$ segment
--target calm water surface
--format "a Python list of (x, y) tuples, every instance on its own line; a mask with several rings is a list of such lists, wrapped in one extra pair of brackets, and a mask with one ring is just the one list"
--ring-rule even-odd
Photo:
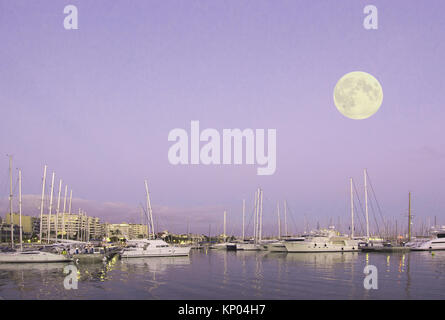
[[(279, 253), (257, 252), (193, 251), (190, 257), (158, 258), (115, 259), (106, 263), (78, 265), (78, 290), (64, 290), (63, 281), (66, 275), (62, 272), (66, 263), (42, 264), (0, 265), (0, 299), (445, 299), (445, 252), (437, 252), (433, 254), (426, 252), (414, 252), (402, 254), (364, 253)], [(365, 275), (362, 270), (368, 264), (378, 267), (378, 290), (364, 290), (363, 282)]]

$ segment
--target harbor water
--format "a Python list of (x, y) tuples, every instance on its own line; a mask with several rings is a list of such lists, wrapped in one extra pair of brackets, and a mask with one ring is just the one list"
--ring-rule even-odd
[[(445, 299), (445, 252), (367, 253), (284, 253), (205, 250), (196, 250), (188, 257), (143, 258), (123, 259), (115, 258), (105, 263), (73, 264), (77, 270), (77, 289), (66, 289), (64, 285), (65, 276), (64, 269), (67, 263), (40, 264), (0, 264), (0, 299), (225, 299), (436, 299)], [(365, 289), (364, 282), (366, 275), (363, 270), (368, 264), (377, 267), (377, 289)]]

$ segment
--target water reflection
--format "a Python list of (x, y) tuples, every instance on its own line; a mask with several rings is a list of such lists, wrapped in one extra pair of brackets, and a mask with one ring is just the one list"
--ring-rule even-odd
[[(0, 264), (0, 295), (7, 299), (12, 293), (12, 297), (23, 298), (30, 292), (36, 292), (36, 295), (39, 296), (42, 288), (52, 286), (54, 277), (60, 276), (63, 272), (64, 267), (69, 263), (31, 263), (27, 264), (19, 263), (11, 263), (9, 264)], [(7, 295), (3, 296), (3, 292), (6, 288)]]
[(155, 274), (161, 274), (167, 271), (169, 266), (173, 266), (190, 265), (191, 262), (189, 256), (185, 257), (152, 257), (142, 258), (126, 259), (122, 259), (123, 270), (130, 272), (134, 272), (138, 273), (143, 272), (149, 272)]
[[(203, 251), (195, 252), (189, 257), (171, 257), (124, 259), (113, 259), (105, 263), (81, 264), (75, 265), (78, 269), (79, 290), (65, 290), (63, 284), (65, 263), (37, 264), (0, 264), (0, 296), (7, 299), (14, 298), (49, 299), (53, 298), (86, 299), (92, 298), (177, 299), (315, 299), (376, 299), (445, 298), (445, 252), (430, 253), (426, 252), (396, 253), (359, 253), (355, 252), (335, 253), (296, 253), (236, 251)], [(363, 286), (364, 268), (367, 264), (377, 266), (379, 273), (379, 290), (365, 290)]]
[(330, 253), (288, 253), (285, 257), (286, 260), (290, 262), (296, 262), (314, 266), (315, 268), (320, 267), (326, 268), (330, 268), (334, 267), (339, 264), (350, 264), (357, 260), (359, 253), (355, 252), (347, 252), (343, 253), (339, 252), (334, 252)]

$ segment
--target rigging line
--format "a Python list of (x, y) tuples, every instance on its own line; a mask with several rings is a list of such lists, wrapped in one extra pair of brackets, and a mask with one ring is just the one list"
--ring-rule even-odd
[(372, 215), (374, 219), (376, 225), (377, 233), (380, 237), (381, 236), (380, 232), (379, 227), (378, 221), (377, 221), (374, 209), (372, 202), (373, 201), (369, 201), (369, 202), (371, 209)]
[(147, 223), (148, 224), (147, 214), (142, 203), (140, 201), (139, 205), (142, 210), (143, 210), (144, 216), (143, 223)]
[(250, 213), (249, 215), (249, 219), (248, 224), (244, 226), (245, 228), (245, 238), (247, 234), (246, 230), (250, 230), (251, 223), (253, 224), (252, 222), (254, 213), (254, 209), (252, 208)]
[[(363, 234), (363, 226), (360, 217), (360, 215), (356, 215), (360, 228), (360, 229), (355, 227), (358, 224), (354, 223), (354, 230), (355, 232), (356, 230), (357, 234)], [(348, 189), (348, 193), (349, 195), (347, 197), (348, 199), (346, 203), (346, 208), (348, 208), (344, 211), (349, 211), (351, 210), (350, 205), (350, 196), (349, 191)], [(356, 203), (354, 200), (353, 205), (354, 212), (358, 212), (356, 204)], [(350, 224), (349, 231), (352, 231), (352, 224)], [(358, 232), (361, 231), (362, 233)], [(351, 220), (350, 222), (352, 222)]]
[(368, 179), (371, 189), (372, 193), (374, 197), (378, 209), (384, 225), (385, 230), (386, 228), (386, 226), (385, 221), (383, 217), (382, 211), (378, 201), (373, 187), (372, 182), (370, 178), (368, 172), (367, 174)]
[(148, 231), (151, 231), (149, 225), (150, 225), (150, 221), (147, 210), (146, 211), (146, 207), (145, 209), (144, 207), (140, 202), (140, 205), (143, 210), (143, 211), (145, 214), (146, 219), (147, 223), (147, 230), (148, 236), (150, 236), (150, 232)]
[(357, 189), (355, 183), (354, 179), (353, 181), (353, 185), (356, 197), (360, 206), (360, 210), (361, 211), (357, 210), (356, 203), (354, 200), (354, 207), (356, 210), (354, 211), (358, 213), (360, 212), (362, 213), (362, 217), (360, 217), (360, 213), (355, 216), (358, 218), (360, 225), (362, 233), (363, 235), (364, 233), (364, 227), (362, 224), (361, 218), (365, 219), (363, 220), (365, 221), (366, 219), (365, 214), (363, 209), (362, 204), (358, 195)]
[[(264, 202), (268, 202), (272, 203), (275, 201), (273, 201), (266, 196), (264, 196)], [(292, 221), (293, 221), (295, 230), (297, 230), (297, 227), (295, 221), (291, 215), (288, 214), (288, 216), (290, 216)], [(276, 213), (275, 209), (277, 208), (273, 207), (273, 209), (269, 211), (270, 210), (263, 210), (263, 212), (268, 212), (273, 211), (271, 212)], [(286, 201), (288, 211), (290, 211), (289, 203)], [(290, 230), (288, 229), (288, 233), (291, 233)]]
[(245, 225), (245, 238), (247, 234), (246, 230), (250, 230), (251, 224), (251, 222), (253, 227), (253, 223), (252, 221), (255, 213), (254, 212), (254, 208), (255, 207), (251, 208), (251, 211), (249, 215), (249, 220), (247, 225)]
[(296, 233), (298, 229), (297, 230), (297, 226), (296, 223), (293, 217), (293, 212), (291, 208), (287, 202), (286, 200), (286, 202), (288, 211), (290, 212), (290, 215), (287, 216), (290, 216), (295, 228)]
[(2, 177), (1, 181), (3, 181), (3, 182), (0, 189), (2, 194), (8, 194), (9, 196), (9, 170), (7, 169), (6, 168), (4, 176)]
[(360, 210), (363, 216), (363, 218), (366, 222), (366, 218), (364, 210), (362, 204), (360, 200), (360, 196), (359, 198), (357, 190), (354, 179), (353, 181), (353, 185), (357, 200), (358, 200), (360, 206)]
[[(17, 196), (13, 196), (17, 193), (18, 185), (18, 177), (16, 181), (14, 181), (14, 182), (12, 190), (13, 202), (13, 206), (14, 204), (16, 208), (18, 205), (18, 201), (19, 201)], [(9, 193), (11, 192), (8, 187), (8, 197), (6, 198), (7, 200), (7, 205), (5, 206), (5, 210), (6, 214), (9, 214), (9, 209), (10, 211), (9, 204)], [(14, 214), (14, 207), (12, 213)], [(9, 170), (8, 172), (8, 177), (9, 175)], [(18, 213), (18, 211), (15, 212)], [(9, 180), (9, 177), (8, 178)]]
[[(359, 216), (361, 215), (358, 215), (356, 216), (359, 223), (361, 233), (360, 231), (360, 234), (364, 234), (364, 229), (361, 217)], [(354, 205), (354, 209), (357, 210), (356, 212), (358, 212), (357, 208), (355, 204)]]
[[(246, 227), (245, 225), (245, 230), (250, 230), (251, 222), (253, 227), (253, 221), (252, 221), (254, 217), (255, 213), (255, 203), (254, 205), (251, 209), (250, 217), (249, 222), (247, 225)], [(256, 198), (254, 198), (254, 203), (256, 200)], [(246, 232), (245, 237), (247, 234)], [(253, 234), (252, 237), (254, 236)]]
[[(18, 187), (19, 181), (18, 176), (13, 186), (13, 195), (18, 193)], [(15, 200), (14, 199), (16, 206), (18, 206), (19, 201), (18, 196), (14, 196)]]

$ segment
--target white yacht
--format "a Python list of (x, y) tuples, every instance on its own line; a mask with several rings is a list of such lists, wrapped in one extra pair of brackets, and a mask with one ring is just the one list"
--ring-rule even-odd
[(278, 242), (269, 243), (264, 245), (264, 247), (267, 251), (276, 252), (287, 252), (287, 250), (285, 246), (283, 241), (276, 241)]
[(73, 260), (66, 255), (65, 255), (48, 252), (43, 251), (39, 251), (22, 251), (12, 252), (0, 253), (0, 263), (38, 263), (59, 262), (68, 262)]
[(121, 253), (121, 257), (124, 258), (152, 257), (158, 257), (181, 256), (188, 256), (190, 252), (191, 247), (180, 247), (172, 246), (160, 239), (150, 240), (152, 239), (143, 239), (139, 240), (127, 240), (128, 247), (124, 249)]
[(425, 242), (429, 241), (430, 239), (430, 237), (415, 237), (411, 239), (411, 241), (405, 243), (404, 246), (405, 247), (409, 248), (416, 247), (420, 245)]
[(337, 234), (334, 230), (324, 230), (319, 234), (312, 237), (307, 238), (303, 241), (289, 241), (283, 242), (288, 252), (350, 252), (359, 251), (359, 241), (346, 236), (341, 236)]
[(269, 251), (274, 252), (287, 252), (287, 250), (285, 244), (287, 242), (301, 241), (305, 241), (305, 238), (303, 237), (297, 237), (291, 238), (293, 237), (287, 237), (289, 238), (285, 238), (280, 241), (276, 241), (271, 243), (264, 244), (264, 248)]
[(223, 250), (236, 250), (237, 246), (237, 244), (235, 243), (227, 242), (223, 242), (221, 243), (217, 243), (209, 247), (210, 249)]
[(441, 229), (443, 230), (437, 231), (436, 230), (435, 234), (434, 238), (423, 242), (417, 243), (415, 245), (411, 246), (411, 250), (416, 251), (420, 251), (441, 250), (445, 250), (445, 229)]
[(264, 250), (264, 248), (262, 244), (256, 243), (253, 241), (247, 241), (245, 242), (241, 242), (236, 244), (236, 250), (253, 251), (259, 251)]

